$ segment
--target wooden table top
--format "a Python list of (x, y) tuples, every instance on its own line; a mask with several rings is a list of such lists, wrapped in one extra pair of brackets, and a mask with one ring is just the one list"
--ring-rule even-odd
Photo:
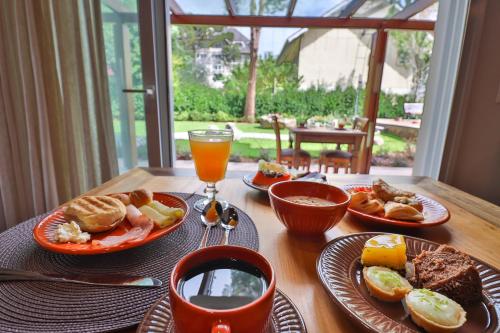
[(347, 129), (338, 129), (323, 127), (302, 128), (298, 127), (288, 129), (293, 134), (305, 134), (330, 135), (335, 136), (333, 135), (346, 136), (366, 136), (367, 133), (359, 130)]
[[(418, 230), (374, 227), (370, 228), (346, 215), (338, 225), (319, 238), (303, 238), (289, 234), (273, 213), (266, 195), (247, 187), (241, 180), (242, 173), (228, 172), (227, 179), (218, 184), (219, 196), (225, 198), (248, 214), (256, 224), (260, 239), (260, 252), (269, 259), (275, 269), (277, 278), (277, 286), (286, 293), (297, 306), (305, 321), (309, 333), (334, 332), (359, 332), (361, 328), (349, 319), (331, 300), (323, 288), (316, 274), (316, 261), (326, 243), (339, 236), (350, 233), (370, 231), (388, 231), (423, 238), (440, 243), (447, 243), (496, 267), (500, 267), (500, 207), (477, 198), (439, 182), (423, 177), (388, 176), (383, 179), (399, 187), (419, 193), (439, 201), (450, 210), (451, 218), (448, 223), (436, 227)], [(153, 191), (202, 192), (204, 184), (197, 179), (192, 170), (159, 169), (136, 168), (98, 187), (86, 194), (103, 194), (147, 188)], [(332, 175), (328, 180), (330, 184), (338, 185), (368, 182), (375, 177), (367, 175)]]

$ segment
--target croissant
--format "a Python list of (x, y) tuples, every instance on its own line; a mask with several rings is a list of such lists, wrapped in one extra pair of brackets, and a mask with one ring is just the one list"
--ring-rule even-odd
[(424, 211), (423, 210), (423, 206), (421, 202), (416, 199), (416, 197), (395, 197), (393, 201), (399, 203), (408, 205), (414, 208), (420, 212)]
[(372, 188), (378, 198), (382, 199), (385, 202), (390, 201), (394, 201), (394, 197), (414, 197), (415, 193), (402, 190), (396, 188), (390, 185), (381, 179), (376, 179), (378, 180), (373, 181)]
[(387, 202), (384, 207), (385, 211), (385, 218), (391, 218), (399, 220), (416, 221), (420, 221), (424, 220), (423, 214), (413, 207), (406, 204), (399, 203), (395, 202)]
[(351, 195), (351, 200), (350, 207), (358, 211), (369, 214), (374, 214), (383, 213), (384, 209), (384, 203), (377, 199), (371, 199), (371, 194), (367, 192), (357, 192)]

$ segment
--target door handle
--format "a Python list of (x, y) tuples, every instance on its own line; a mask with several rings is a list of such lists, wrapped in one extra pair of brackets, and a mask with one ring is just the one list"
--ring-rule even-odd
[(123, 94), (124, 93), (142, 93), (146, 95), (150, 96), (154, 95), (155, 91), (154, 87), (148, 87), (150, 88), (136, 89), (130, 89), (128, 88), (122, 89)]

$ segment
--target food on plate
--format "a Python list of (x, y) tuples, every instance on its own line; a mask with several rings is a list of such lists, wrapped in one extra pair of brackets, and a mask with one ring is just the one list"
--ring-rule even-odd
[(86, 232), (82, 232), (79, 225), (76, 222), (72, 221), (68, 223), (63, 223), (58, 225), (56, 230), (54, 236), (55, 241), (61, 243), (75, 243), (80, 244), (85, 243), (90, 240), (91, 235)]
[(141, 241), (147, 237), (152, 230), (154, 226), (154, 222), (148, 217), (142, 214), (140, 210), (133, 205), (128, 205), (126, 208), (127, 219), (133, 227), (124, 233), (120, 235), (111, 235), (104, 238), (100, 240), (93, 240), (91, 244), (106, 247), (118, 246), (124, 243)]
[(287, 196), (289, 197), (284, 197), (284, 199), (298, 204), (314, 206), (330, 206), (335, 204), (335, 202), (320, 198), (311, 196)]
[(148, 205), (163, 215), (167, 216), (171, 216), (176, 219), (182, 218), (183, 217), (185, 213), (183, 209), (174, 207), (169, 207), (157, 201), (154, 201), (149, 204)]
[(390, 201), (394, 201), (394, 197), (414, 197), (415, 193), (398, 189), (390, 185), (381, 179), (378, 179), (374, 181), (373, 180), (372, 189), (376, 196), (385, 202)]
[(421, 212), (423, 211), (423, 206), (421, 202), (419, 201), (414, 197), (395, 197), (393, 200), (393, 201), (398, 203), (405, 204), (414, 208), (418, 211)]
[(384, 214), (384, 204), (381, 200), (373, 198), (369, 192), (359, 191), (361, 192), (356, 192), (351, 195), (350, 207), (361, 212), (369, 214), (376, 214), (374, 215)]
[(139, 208), (140, 212), (146, 216), (151, 219), (158, 228), (164, 228), (171, 225), (172, 224), (178, 219), (177, 215), (170, 214), (168, 215), (164, 215), (162, 214), (158, 211), (151, 207), (146, 205)]
[(384, 209), (386, 218), (391, 218), (399, 220), (416, 221), (420, 221), (424, 220), (423, 214), (416, 209), (409, 205), (390, 201), (385, 204)]
[(373, 182), (371, 189), (364, 188), (351, 190), (351, 201), (349, 207), (354, 210), (364, 213), (392, 219), (407, 221), (423, 221), (424, 219), (422, 203), (416, 198), (415, 193), (398, 189), (388, 184), (380, 178)]
[(460, 304), (442, 294), (426, 289), (414, 289), (405, 296), (405, 302), (412, 319), (417, 325), (425, 329), (425, 331), (432, 333), (441, 333), (454, 332), (466, 322), (466, 313)]
[(107, 231), (112, 229), (122, 222), (126, 214), (126, 210), (125, 206), (120, 200), (107, 196), (85, 196), (71, 201), (65, 209), (65, 217), (70, 221), (75, 221), (80, 227), (82, 231), (93, 233)]
[(403, 236), (394, 234), (381, 234), (383, 235), (378, 235), (367, 240), (364, 246), (361, 257), (361, 263), (365, 266), (383, 266), (397, 270), (404, 269), (407, 261), (405, 240)]
[(448, 245), (442, 245), (434, 251), (424, 251), (417, 256), (412, 262), (414, 267), (414, 276), (410, 278), (410, 282), (418, 288), (426, 288), (438, 292), (447, 296), (459, 303), (465, 305), (482, 300), (482, 287), (479, 273), (470, 257), (466, 254)]
[(129, 195), (122, 193), (118, 193), (109, 195), (111, 197), (119, 200), (126, 206), (130, 204), (130, 199)]
[(263, 160), (260, 160), (258, 166), (258, 171), (251, 182), (255, 185), (262, 186), (269, 186), (275, 183), (292, 179), (291, 178), (291, 174), (287, 171), (286, 167), (282, 165), (277, 163), (267, 162)]
[(386, 267), (376, 266), (371, 266), (369, 267), (364, 267), (363, 272), (363, 277), (370, 294), (376, 298), (385, 301), (394, 302), (399, 301), (404, 298), (406, 294), (412, 290), (412, 287), (408, 281), (396, 272)]
[(147, 205), (153, 201), (153, 194), (150, 190), (144, 189), (141, 189), (133, 191), (129, 194), (130, 199), (130, 203), (138, 208), (142, 206)]

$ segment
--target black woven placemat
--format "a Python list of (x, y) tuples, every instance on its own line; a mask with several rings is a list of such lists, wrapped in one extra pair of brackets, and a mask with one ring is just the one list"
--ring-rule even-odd
[[(121, 273), (154, 277), (163, 281), (163, 287), (156, 289), (144, 289), (91, 286), (63, 283), (35, 282), (0, 282), (0, 332), (83, 332), (106, 332), (128, 327), (139, 323), (150, 306), (168, 291), (168, 279), (173, 266), (186, 254), (196, 249), (199, 245), (204, 229), (199, 218), (199, 213), (192, 209), (190, 215), (180, 228), (168, 235), (144, 246), (115, 253), (90, 256), (76, 256), (53, 253), (43, 249), (34, 242), (32, 232), (35, 225), (47, 215), (39, 216), (18, 225), (0, 234), (0, 267), (21, 269), (37, 271), (93, 275), (100, 275), (108, 273)], [(259, 242), (256, 227), (248, 215), (238, 209), (240, 220), (237, 228), (231, 232), (230, 243), (243, 246), (257, 250)], [(219, 244), (223, 236), (223, 229), (219, 227), (211, 229), (209, 245)], [(195, 194), (187, 202), (191, 206), (201, 197)], [(172, 193), (185, 198), (192, 195), (184, 193)]]

